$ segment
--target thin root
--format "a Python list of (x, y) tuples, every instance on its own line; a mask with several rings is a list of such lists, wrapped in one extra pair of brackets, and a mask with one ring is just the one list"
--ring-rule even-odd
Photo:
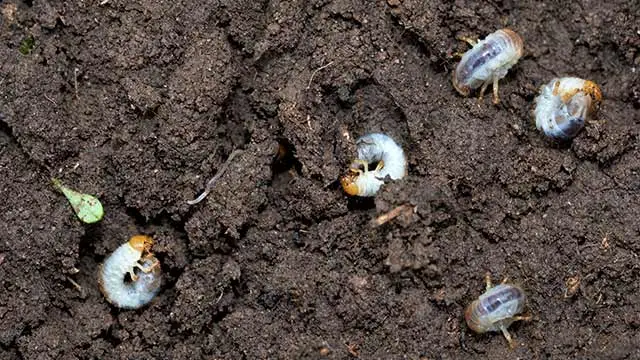
[(313, 71), (313, 72), (308, 83), (308, 85), (306, 88), (307, 90), (310, 89), (314, 76), (315, 78), (316, 73), (330, 66), (334, 63), (334, 61), (330, 61), (330, 62), (320, 67)]
[(219, 296), (215, 302), (215, 304), (218, 304), (222, 298), (224, 294), (224, 290), (223, 292), (222, 290)]
[(194, 205), (200, 202), (206, 198), (213, 188), (218, 179), (222, 176), (228, 167), (231, 162), (236, 156), (241, 154), (244, 150), (236, 149), (231, 153), (225, 162), (220, 168), (220, 169), (208, 182), (203, 193), (199, 195), (196, 199), (188, 201), (187, 200), (187, 204)]
[(77, 68), (74, 68), (74, 82), (75, 96), (77, 100), (78, 98), (78, 83), (77, 79), (79, 71), (81, 71)]
[(81, 295), (81, 297), (84, 297), (85, 295), (84, 289), (76, 282), (74, 280), (67, 276), (67, 280), (78, 290)]
[(57, 103), (52, 99), (48, 96), (46, 95), (48, 94), (43, 94), (44, 98), (50, 102), (55, 106), (57, 107)]
[(417, 207), (407, 204), (403, 204), (393, 209), (387, 213), (379, 216), (373, 222), (374, 226), (379, 226), (384, 224), (397, 217), (402, 215), (408, 217), (412, 213), (416, 211)]
[(347, 351), (353, 356), (357, 358), (359, 358), (358, 345), (355, 343), (344, 344), (347, 348)]

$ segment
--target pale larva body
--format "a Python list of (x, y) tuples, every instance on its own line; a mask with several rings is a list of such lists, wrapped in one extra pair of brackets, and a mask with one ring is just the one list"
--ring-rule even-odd
[[(345, 175), (340, 179), (343, 189), (347, 194), (368, 197), (374, 196), (379, 190), (384, 183), (384, 179), (388, 176), (394, 180), (401, 179), (406, 175), (407, 169), (407, 162), (403, 149), (390, 137), (384, 134), (377, 133), (373, 133), (361, 137), (356, 141), (357, 151), (357, 159), (352, 163), (349, 174)], [(368, 169), (368, 164), (378, 162), (378, 166), (373, 170)], [(360, 163), (365, 166), (364, 171), (357, 168)]]
[(498, 86), (498, 81), (505, 77), (511, 67), (517, 63), (523, 53), (523, 41), (521, 37), (511, 29), (501, 29), (489, 35), (483, 40), (479, 41), (469, 50), (463, 55), (460, 62), (457, 66), (452, 75), (452, 82), (455, 89), (463, 96), (468, 96), (473, 89), (481, 88), (479, 97), (482, 97), (488, 85), (493, 83), (493, 103), (499, 103)]
[(537, 129), (543, 132), (546, 136), (558, 140), (569, 140), (576, 136), (584, 126), (586, 120), (594, 114), (602, 98), (601, 90), (594, 82), (574, 77), (566, 77), (562, 78), (555, 78), (541, 88), (539, 96), (535, 98), (536, 104), (534, 113)]
[(526, 296), (523, 290), (516, 286), (503, 283), (492, 288), (490, 280), (487, 276), (487, 290), (477, 299), (468, 306), (465, 311), (465, 319), (469, 328), (478, 333), (497, 331), (501, 331), (511, 346), (513, 346), (513, 342), (507, 329), (514, 321), (523, 320), (529, 320), (529, 317), (517, 316), (523, 311), (526, 300)]
[[(152, 242), (150, 237), (139, 235), (133, 237), (126, 243), (117, 248), (112, 254), (108, 256), (99, 269), (98, 280), (101, 292), (110, 303), (120, 308), (131, 309), (137, 309), (147, 304), (156, 296), (160, 289), (161, 282), (160, 265), (158, 260), (149, 253)], [(131, 278), (131, 282), (124, 281), (128, 273)]]

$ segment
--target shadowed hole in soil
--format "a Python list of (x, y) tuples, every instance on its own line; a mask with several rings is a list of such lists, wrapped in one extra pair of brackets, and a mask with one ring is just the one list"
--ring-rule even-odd
[(367, 197), (353, 196), (348, 199), (347, 207), (349, 211), (360, 210), (369, 210), (375, 208), (375, 197)]
[(81, 259), (85, 257), (92, 259), (94, 261), (100, 260), (103, 257), (96, 254), (96, 249), (95, 244), (103, 237), (101, 229), (98, 222), (98, 224), (95, 224), (86, 226), (85, 230), (85, 234), (80, 238), (79, 246), (79, 263), (81, 263)]
[[(369, 162), (367, 165), (367, 170), (370, 171), (375, 171), (380, 163), (380, 161), (372, 161), (374, 162)], [(356, 164), (359, 166), (357, 168), (361, 170), (364, 170), (364, 165), (360, 164)]]
[(271, 165), (272, 171), (272, 177), (275, 178), (285, 172), (291, 170), (295, 170), (298, 175), (300, 175), (302, 170), (302, 165), (299, 160), (295, 156), (295, 149), (292, 143), (284, 138), (278, 139), (278, 149), (276, 154)]
[(182, 219), (163, 210), (157, 214), (148, 218), (139, 211), (139, 209), (132, 207), (126, 207), (126, 214), (134, 220), (136, 225), (142, 228), (151, 227), (151, 229), (159, 227), (163, 227), (172, 229), (178, 233), (186, 236), (185, 223)]
[(4, 114), (0, 113), (0, 145), (4, 144), (15, 143), (14, 139), (13, 130), (6, 121), (5, 116)]

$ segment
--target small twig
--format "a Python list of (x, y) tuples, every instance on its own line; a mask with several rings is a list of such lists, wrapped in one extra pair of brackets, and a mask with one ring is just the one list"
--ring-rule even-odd
[(100, 3), (100, 5), (104, 5), (108, 3), (110, 0), (102, 0)]
[(49, 101), (53, 104), (55, 105), (53, 106), (57, 106), (57, 104), (54, 100), (47, 96), (47, 94), (42, 95), (46, 98), (45, 99)]
[(395, 218), (401, 215), (407, 216), (416, 211), (417, 207), (407, 204), (403, 204), (393, 209), (387, 213), (379, 216), (373, 222), (373, 226), (378, 226), (382, 225)]
[(348, 352), (354, 357), (359, 358), (358, 345), (357, 343), (348, 343), (350, 344), (345, 344), (346, 347)]
[(220, 168), (218, 172), (209, 180), (202, 194), (200, 194), (197, 198), (193, 200), (187, 201), (187, 204), (194, 205), (202, 201), (210, 193), (218, 179), (221, 177), (228, 167), (231, 162), (235, 157), (244, 151), (236, 148), (229, 156), (225, 162)]
[(222, 298), (224, 294), (224, 291), (221, 291), (220, 295), (215, 302), (215, 304), (218, 304)]
[(306, 88), (307, 90), (311, 88), (310, 87), (314, 77), (315, 77), (316, 73), (330, 66), (335, 62), (333, 61), (330, 62), (320, 67), (313, 71), (307, 86)]
[(82, 298), (83, 296), (84, 298), (85, 294), (84, 289), (76, 282), (72, 279), (70, 277), (66, 276), (67, 280), (80, 292)]
[(77, 100), (78, 98), (78, 86), (77, 77), (79, 71), (81, 71), (77, 68), (74, 68), (74, 80), (75, 96)]

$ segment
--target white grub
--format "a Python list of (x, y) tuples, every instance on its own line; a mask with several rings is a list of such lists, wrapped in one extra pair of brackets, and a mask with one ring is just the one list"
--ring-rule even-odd
[(490, 83), (493, 87), (493, 101), (495, 104), (499, 103), (498, 86), (498, 81), (505, 77), (511, 67), (517, 63), (523, 53), (523, 40), (517, 33), (510, 29), (505, 28), (497, 31), (489, 35), (483, 40), (476, 43), (470, 40), (466, 40), (473, 44), (473, 47), (464, 54), (452, 75), (452, 82), (455, 89), (463, 96), (468, 96), (473, 89), (481, 88), (479, 98), (481, 99)]
[(539, 96), (535, 98), (536, 106), (534, 112), (535, 120), (537, 129), (543, 132), (546, 136), (556, 140), (568, 140), (574, 138), (584, 126), (586, 121), (596, 112), (598, 106), (602, 99), (601, 89), (594, 82), (574, 77), (564, 77), (562, 78), (555, 78), (541, 88)]
[[(403, 149), (390, 137), (384, 134), (378, 133), (373, 133), (361, 137), (356, 141), (357, 151), (357, 159), (353, 161), (348, 174), (341, 177), (340, 181), (345, 192), (352, 196), (370, 197), (375, 195), (384, 183), (384, 179), (388, 176), (391, 180), (397, 180), (402, 178), (406, 175), (407, 169), (407, 162)], [(379, 163), (375, 169), (369, 169), (368, 165), (375, 162)], [(365, 169), (360, 169), (358, 165), (362, 165)]]
[(511, 337), (507, 329), (513, 321), (524, 320), (530, 320), (530, 316), (518, 316), (523, 310), (526, 300), (526, 296), (524, 292), (520, 287), (506, 283), (506, 278), (501, 285), (492, 286), (489, 274), (486, 275), (487, 290), (476, 300), (471, 303), (465, 310), (465, 319), (469, 328), (478, 333), (501, 331), (511, 347), (515, 346)]
[[(149, 252), (153, 242), (150, 237), (142, 235), (134, 236), (126, 243), (117, 248), (104, 262), (100, 267), (98, 277), (100, 289), (107, 301), (117, 307), (127, 309), (137, 309), (147, 304), (156, 296), (160, 289), (161, 281), (160, 262)], [(125, 280), (128, 273), (131, 282)]]

